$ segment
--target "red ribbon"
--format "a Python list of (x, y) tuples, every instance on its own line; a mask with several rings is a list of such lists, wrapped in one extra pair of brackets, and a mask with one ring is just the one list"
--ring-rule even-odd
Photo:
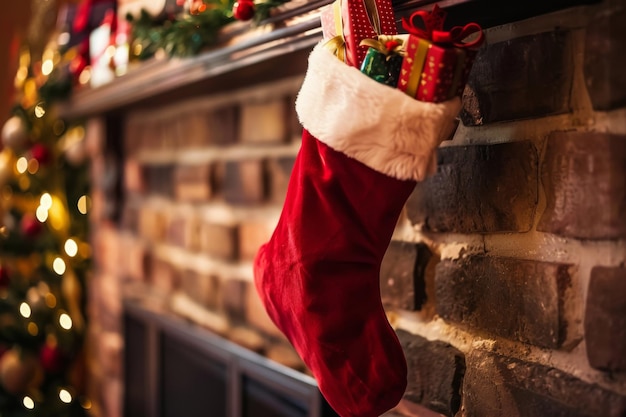
[(117, 3), (111, 0), (84, 0), (77, 6), (73, 24), (73, 30), (77, 33), (81, 33), (84, 31), (90, 31), (94, 28), (91, 25), (91, 16), (94, 11), (94, 6), (101, 3), (110, 4), (110, 8), (114, 11), (113, 19), (110, 23), (113, 31), (116, 31), (117, 21)]
[[(441, 10), (436, 3), (431, 12), (420, 10), (413, 13), (409, 19), (403, 18), (402, 23), (403, 28), (410, 34), (420, 38), (430, 40), (436, 44), (450, 44), (460, 48), (475, 48), (482, 44), (484, 40), (484, 33), (481, 27), (476, 23), (470, 23), (462, 27), (458, 26), (453, 27), (450, 31), (443, 31), (443, 24), (446, 15), (445, 11)], [(464, 39), (475, 33), (479, 34), (477, 38), (470, 42), (463, 42)], [(418, 26), (415, 21), (418, 17), (423, 23), (424, 28)]]

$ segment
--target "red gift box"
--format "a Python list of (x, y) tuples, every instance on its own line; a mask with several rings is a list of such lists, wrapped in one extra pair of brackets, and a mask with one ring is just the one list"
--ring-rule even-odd
[[(484, 40), (484, 35), (480, 26), (475, 23), (471, 23), (462, 27), (455, 27), (448, 31), (442, 30), (445, 13), (436, 4), (431, 12), (419, 11), (413, 14), (409, 20), (403, 19), (403, 27), (410, 33), (406, 45), (406, 53), (403, 63), (397, 88), (418, 100), (432, 102), (441, 102), (457, 96), (461, 96), (475, 58), (477, 50)], [(465, 43), (462, 41), (469, 36), (477, 33), (478, 37), (473, 41)], [(423, 29), (413, 24), (416, 18), (423, 20), (424, 25)]]
[(369, 47), (359, 45), (363, 39), (374, 39), (380, 34), (391, 35), (397, 34), (397, 28), (393, 8), (390, 0), (336, 0), (333, 4), (326, 6), (321, 13), (321, 23), (324, 39), (329, 41), (328, 45), (333, 49), (337, 50), (337, 55), (349, 65), (360, 68)]

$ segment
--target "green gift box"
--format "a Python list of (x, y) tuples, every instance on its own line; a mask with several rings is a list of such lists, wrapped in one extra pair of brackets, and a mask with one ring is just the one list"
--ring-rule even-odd
[(386, 38), (381, 36), (378, 40), (368, 39), (362, 41), (361, 45), (369, 46), (363, 62), (360, 68), (361, 72), (378, 82), (395, 88), (397, 85), (403, 60), (402, 51), (402, 40), (397, 38)]

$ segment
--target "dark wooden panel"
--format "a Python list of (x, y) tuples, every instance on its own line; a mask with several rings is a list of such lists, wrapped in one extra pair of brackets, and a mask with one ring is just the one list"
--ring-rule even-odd
[(307, 404), (292, 397), (289, 397), (272, 390), (262, 383), (250, 378), (244, 377), (242, 385), (242, 417), (305, 417), (309, 416)]
[(125, 390), (124, 397), (124, 416), (143, 417), (148, 415), (148, 389), (147, 376), (148, 368), (147, 357), (145, 353), (147, 350), (147, 329), (146, 324), (127, 315), (126, 314), (124, 321), (125, 352), (124, 357)]
[(161, 373), (162, 417), (227, 417), (227, 371), (226, 364), (217, 362), (205, 355), (195, 347), (180, 340), (164, 334), (162, 338), (161, 357)]

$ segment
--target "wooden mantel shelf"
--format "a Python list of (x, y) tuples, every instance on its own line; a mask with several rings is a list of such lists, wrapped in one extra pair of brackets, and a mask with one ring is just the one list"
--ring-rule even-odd
[[(155, 58), (132, 66), (128, 73), (103, 86), (95, 88), (85, 87), (76, 92), (69, 100), (58, 105), (59, 117), (75, 119), (98, 114), (114, 113), (136, 105), (150, 107), (181, 98), (245, 87), (260, 80), (268, 81), (305, 72), (308, 54), (314, 45), (322, 39), (319, 16), (320, 9), (334, 0), (291, 0), (282, 11), (257, 28), (252, 28), (248, 23), (236, 22), (224, 28), (216, 47), (191, 58)], [(430, 9), (435, 2), (449, 12), (447, 23), (455, 25), (472, 20), (486, 28), (576, 5), (595, 3), (599, 0), (528, 0), (524, 2), (500, 2), (488, 0), (392, 0), (400, 31), (400, 19), (419, 9)]]
[[(59, 116), (67, 118), (76, 118), (120, 110), (132, 105), (153, 103), (162, 97), (173, 98), (199, 94), (198, 85), (202, 85), (202, 91), (218, 91), (226, 87), (225, 79), (250, 80), (261, 72), (273, 72), (275, 76), (285, 76), (285, 67), (295, 67), (290, 71), (303, 70), (308, 52), (322, 38), (319, 20), (319, 9), (333, 0), (317, 0), (289, 10), (255, 29), (241, 22), (235, 22), (224, 30), (216, 47), (193, 57), (185, 58), (154, 58), (131, 66), (130, 70), (110, 83), (96, 88), (82, 87), (67, 101), (58, 105)], [(265, 62), (263, 68), (251, 69)]]

